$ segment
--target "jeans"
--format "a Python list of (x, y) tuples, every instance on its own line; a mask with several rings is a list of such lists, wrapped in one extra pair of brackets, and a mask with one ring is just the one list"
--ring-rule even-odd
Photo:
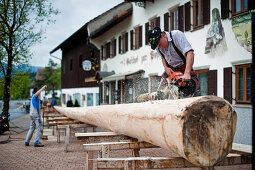
[(41, 138), (42, 138), (42, 126), (40, 117), (38, 117), (30, 116), (30, 126), (29, 130), (27, 134), (26, 141), (24, 142), (29, 143), (33, 135), (35, 128), (36, 130), (36, 135), (34, 145), (35, 143), (35, 145), (39, 143)]

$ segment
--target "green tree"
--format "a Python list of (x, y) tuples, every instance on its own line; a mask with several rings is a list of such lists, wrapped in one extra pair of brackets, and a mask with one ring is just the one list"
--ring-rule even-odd
[(14, 100), (15, 99), (21, 98), (23, 99), (27, 98), (29, 95), (29, 87), (31, 80), (30, 81), (28, 73), (26, 73), (19, 71), (21, 72), (19, 72), (13, 76), (10, 90), (10, 93)]
[(60, 89), (60, 85), (61, 69), (56, 62), (55, 64), (54, 61), (51, 59), (49, 59), (49, 61), (48, 65), (40, 74), (40, 75), (42, 78), (41, 80), (37, 80), (36, 83), (37, 86), (40, 87), (46, 84), (47, 86), (47, 91), (52, 91), (53, 95), (55, 94), (55, 90)]
[(4, 76), (4, 105), (2, 113), (4, 115), (8, 118), (8, 115), (10, 96), (11, 76), (14, 64), (15, 65), (23, 63), (27, 63), (30, 58), (32, 54), (29, 50), (31, 46), (41, 41), (45, 26), (53, 21), (51, 17), (59, 12), (53, 9), (52, 4), (49, 0), (1, 0), (0, 3), (0, 62), (0, 66)]

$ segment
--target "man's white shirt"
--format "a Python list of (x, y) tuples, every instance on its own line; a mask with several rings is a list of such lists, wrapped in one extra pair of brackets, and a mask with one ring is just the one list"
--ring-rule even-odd
[[(168, 49), (160, 49), (160, 51), (165, 55), (160, 57), (164, 57), (168, 63), (170, 65), (173, 67), (178, 67), (184, 64), (181, 58), (175, 50), (173, 46), (171, 41), (172, 41), (171, 37), (169, 32), (165, 32), (167, 36), (169, 44), (168, 47)], [(173, 40), (175, 45), (179, 50), (185, 57), (186, 59), (185, 53), (186, 53), (191, 50), (193, 50), (193, 49), (187, 39), (183, 32), (182, 32), (178, 30), (173, 30), (172, 32), (171, 30)], [(157, 46), (156, 51), (161, 55)]]

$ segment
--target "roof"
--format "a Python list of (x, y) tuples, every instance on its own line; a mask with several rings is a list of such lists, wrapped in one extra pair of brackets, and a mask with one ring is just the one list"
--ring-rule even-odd
[(93, 19), (87, 23), (88, 34), (89, 38), (95, 38), (100, 35), (109, 30), (110, 28), (119, 23), (132, 14), (133, 8), (132, 3), (127, 2), (123, 2), (109, 10), (105, 12), (97, 17)]
[(76, 38), (81, 38), (85, 40), (85, 37), (88, 37), (88, 32), (90, 32), (89, 35), (90, 38), (94, 38), (98, 36), (108, 30), (114, 25), (120, 22), (124, 19), (132, 14), (132, 3), (127, 2), (123, 2), (96, 17), (85, 24), (78, 30), (60, 44), (51, 51), (50, 52), (51, 55), (53, 53), (75, 39)]
[(63, 46), (67, 44), (67, 43), (72, 41), (77, 38), (81, 38), (85, 40), (87, 40), (84, 38), (88, 37), (87, 32), (87, 24), (84, 25), (78, 30), (65, 40), (59, 45), (56, 47), (51, 51), (50, 50), (50, 54), (54, 53), (56, 51), (61, 48), (63, 48)]

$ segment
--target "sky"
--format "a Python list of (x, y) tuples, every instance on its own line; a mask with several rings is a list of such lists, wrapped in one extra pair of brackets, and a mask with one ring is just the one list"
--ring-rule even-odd
[[(30, 65), (35, 66), (40, 66), (44, 67), (47, 65), (50, 58), (55, 62), (60, 64), (60, 60), (54, 58), (50, 56), (49, 52), (51, 51), (60, 44), (64, 41), (89, 21), (100, 15), (105, 12), (117, 5), (123, 2), (125, 0), (52, 0), (53, 7), (61, 12), (53, 18), (57, 21), (50, 25), (45, 27), (47, 31), (42, 35), (46, 37), (42, 42), (37, 44), (30, 49), (33, 54), (33, 58), (29, 61)], [(51, 55), (61, 58), (62, 52), (61, 54), (61, 49)]]

